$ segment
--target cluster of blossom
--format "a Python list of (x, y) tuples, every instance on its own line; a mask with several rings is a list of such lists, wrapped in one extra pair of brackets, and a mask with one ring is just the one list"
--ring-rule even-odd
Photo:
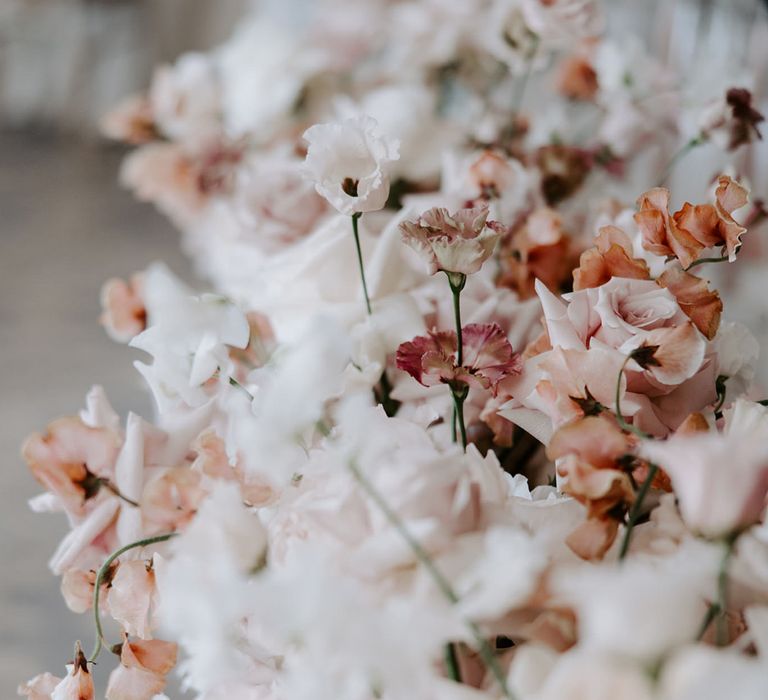
[[(22, 447), (31, 472), (47, 491), (31, 503), (37, 511), (64, 511), (72, 527), (50, 561), (69, 608), (94, 615), (96, 644), (89, 656), (79, 646), (63, 677), (42, 673), (19, 688), (30, 700), (91, 700), (97, 659), (110, 651), (120, 659), (106, 681), (106, 700), (149, 700), (160, 695), (176, 662), (184, 684), (200, 698), (264, 700), (427, 700), (720, 700), (726, 692), (743, 700), (768, 698), (768, 408), (753, 385), (758, 345), (746, 327), (721, 319), (724, 302), (701, 272), (736, 262), (745, 236), (765, 215), (739, 174), (714, 174), (711, 192), (673, 212), (662, 168), (629, 205), (604, 197), (650, 148), (665, 150), (680, 116), (675, 82), (660, 64), (600, 35), (604, 22), (593, 0), (315, 1), (309, 19), (289, 32), (259, 14), (220, 50), (159, 69), (147, 95), (132, 99), (106, 119), (108, 134), (137, 145), (122, 170), (125, 183), (171, 216), (218, 293), (197, 295), (161, 265), (104, 286), (102, 322), (110, 336), (147, 354), (137, 365), (157, 403), (153, 423), (131, 413), (123, 426), (100, 387), (93, 387), (81, 414), (56, 420)], [(698, 130), (682, 151), (707, 143), (731, 151), (759, 137), (760, 116), (747, 89), (737, 84), (703, 108)], [(567, 115), (556, 128), (524, 105), (527, 82), (551, 80), (545, 109)], [(109, 645), (108, 617), (118, 626), (122, 641)], [(591, 135), (576, 141), (572, 124)]]

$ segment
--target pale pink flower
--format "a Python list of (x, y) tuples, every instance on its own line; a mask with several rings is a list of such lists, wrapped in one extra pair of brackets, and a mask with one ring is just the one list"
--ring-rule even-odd
[(130, 641), (126, 638), (121, 649), (120, 664), (110, 675), (105, 696), (107, 700), (149, 700), (162, 691), (166, 684), (165, 677), (176, 664), (177, 647), (175, 643), (159, 640), (142, 640)]
[[(69, 609), (77, 613), (83, 613), (92, 607), (94, 588), (96, 577), (96, 568), (87, 570), (73, 567), (68, 569), (63, 573), (61, 581), (61, 592)], [(105, 611), (107, 607), (105, 596), (109, 587), (111, 578), (117, 566), (113, 565), (108, 573), (102, 579), (101, 606)]]
[(462, 329), (463, 349), (464, 354), (462, 366), (456, 366), (457, 336), (454, 331), (431, 331), (428, 336), (419, 336), (408, 342), (401, 344), (397, 351), (397, 366), (407, 372), (424, 386), (431, 386), (441, 383), (451, 384), (456, 382), (477, 386), (495, 391), (500, 381), (509, 376), (520, 373), (521, 359), (512, 348), (505, 333), (497, 324), (469, 324)]
[(102, 133), (109, 138), (135, 145), (149, 142), (157, 138), (158, 134), (155, 126), (151, 103), (148, 98), (142, 95), (134, 95), (125, 99), (108, 112), (101, 121), (100, 126)]
[(62, 680), (48, 672), (45, 672), (34, 677), (25, 683), (18, 685), (18, 694), (26, 697), (30, 700), (50, 700), (53, 692), (56, 687)]
[(350, 215), (383, 209), (389, 194), (390, 183), (387, 169), (389, 163), (398, 159), (399, 143), (382, 135), (375, 120), (365, 115), (344, 120), (340, 123), (316, 124), (305, 131), (304, 138), (309, 143), (305, 165), (305, 169), (309, 178), (314, 181), (317, 192), (324, 197), (342, 214)]
[(119, 437), (111, 430), (104, 428), (94, 428), (86, 425), (77, 417), (64, 417), (50, 423), (45, 434), (35, 433), (29, 436), (22, 447), (22, 454), (36, 480), (57, 497), (62, 506), (70, 515), (78, 517), (85, 515), (87, 502), (98, 494), (104, 481), (111, 479), (120, 445)]
[(247, 159), (238, 173), (234, 205), (238, 217), (255, 240), (268, 250), (278, 249), (295, 241), (308, 234), (327, 210), (327, 203), (315, 190), (314, 186), (303, 177), (300, 159), (280, 150)]
[(482, 265), (492, 254), (500, 235), (487, 221), (488, 207), (485, 205), (474, 208), (462, 209), (452, 214), (445, 208), (433, 208), (424, 213), (416, 221), (405, 221), (400, 224), (400, 230), (404, 241), (424, 257), (428, 265), (430, 274), (436, 274), (439, 270), (451, 273), (471, 274), (478, 271)]
[(78, 642), (76, 646), (76, 655), (73, 662), (69, 668), (70, 670), (68, 675), (56, 685), (50, 696), (51, 700), (93, 700), (94, 696), (94, 687), (93, 680), (88, 668), (88, 663), (84, 654)]
[(154, 532), (165, 532), (185, 527), (194, 517), (206, 494), (206, 490), (201, 483), (201, 474), (187, 467), (176, 467), (168, 469), (145, 485), (141, 500), (142, 513), (145, 523)]
[(151, 560), (122, 560), (111, 578), (108, 594), (108, 604), (111, 617), (121, 624), (126, 634), (137, 636), (142, 639), (151, 637), (150, 614), (154, 606), (156, 593), (154, 568)]
[(118, 342), (128, 342), (146, 328), (147, 313), (142, 295), (143, 277), (140, 273), (134, 275), (127, 281), (117, 278), (111, 278), (104, 283), (101, 290), (101, 299), (102, 313), (100, 317), (100, 321), (110, 337)]
[(675, 435), (663, 442), (643, 442), (641, 450), (642, 454), (662, 467), (669, 475), (678, 498), (683, 519), (692, 530), (706, 537), (718, 538), (732, 535), (760, 521), (765, 510), (768, 491), (768, 408), (743, 400), (738, 400), (727, 414), (725, 431), (721, 433), (708, 432), (689, 435)]

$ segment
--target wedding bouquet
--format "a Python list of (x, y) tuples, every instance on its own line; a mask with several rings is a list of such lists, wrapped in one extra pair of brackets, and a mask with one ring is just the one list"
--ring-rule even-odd
[[(694, 148), (744, 154), (764, 121), (746, 79), (690, 94), (687, 81), (633, 40), (610, 34), (598, 4), (590, 0), (315, 0), (294, 16), (255, 12), (226, 45), (209, 54), (191, 54), (158, 69), (147, 94), (130, 98), (105, 119), (105, 133), (134, 145), (120, 176), (140, 199), (153, 202), (181, 228), (184, 244), (216, 291), (198, 295), (161, 264), (104, 286), (102, 322), (110, 336), (145, 353), (135, 364), (156, 399), (156, 417), (119, 419), (101, 387), (91, 388), (81, 413), (56, 420), (24, 442), (23, 456), (46, 492), (31, 501), (34, 510), (66, 512), (71, 528), (49, 563), (70, 609), (94, 615), (94, 650), (62, 640), (62, 674), (42, 673), (19, 688), (31, 700), (91, 700), (102, 683), (107, 700), (147, 700), (160, 695), (174, 666), (195, 695), (206, 700), (414, 700), (710, 700), (768, 698), (768, 407), (753, 384), (759, 345), (747, 328), (730, 320), (708, 273), (740, 265), (767, 214), (742, 161), (734, 159), (691, 204), (663, 185)], [(109, 676), (101, 663), (110, 653), (118, 658)]]

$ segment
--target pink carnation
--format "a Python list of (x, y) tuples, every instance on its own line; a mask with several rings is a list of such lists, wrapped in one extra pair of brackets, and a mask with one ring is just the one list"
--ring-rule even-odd
[(519, 373), (522, 367), (520, 356), (512, 348), (504, 332), (497, 323), (485, 324), (469, 324), (462, 329), (463, 351), (463, 365), (456, 365), (457, 335), (455, 331), (432, 331), (426, 336), (419, 336), (399, 346), (396, 358), (397, 366), (408, 373), (424, 386), (433, 386), (440, 383), (451, 384), (457, 382), (489, 389), (495, 393), (498, 385), (504, 378)]

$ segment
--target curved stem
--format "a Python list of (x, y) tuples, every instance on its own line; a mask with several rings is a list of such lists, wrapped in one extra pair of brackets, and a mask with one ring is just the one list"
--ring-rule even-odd
[(705, 139), (700, 135), (690, 140), (685, 144), (670, 158), (665, 167), (659, 180), (660, 183), (665, 183), (669, 178), (675, 166), (691, 151), (698, 146), (704, 143)]
[(352, 215), (352, 225), (358, 261), (360, 275), (365, 301), (366, 308), (368, 315), (372, 315), (371, 305), (369, 297), (365, 275), (363, 260), (359, 237), (358, 225), (358, 221), (362, 214), (358, 212)]
[[(454, 605), (459, 602), (459, 597), (453, 589), (450, 583), (437, 567), (430, 556), (408, 529), (399, 517), (390, 507), (386, 501), (361, 471), (355, 462), (349, 462), (348, 466), (353, 476), (363, 489), (409, 546), (417, 559), (421, 563), (436, 585), (438, 589), (447, 601)], [(496, 680), (506, 700), (517, 700), (508, 686), (505, 675), (496, 658), (493, 650), (476, 624), (470, 620), (465, 620), (466, 624), (473, 636), (478, 647), (479, 655)]]
[(693, 262), (686, 268), (684, 268), (684, 271), (687, 271), (699, 265), (710, 263), (717, 263), (730, 261), (728, 256), (720, 256), (722, 257), (708, 258), (701, 258)]
[(246, 394), (248, 398), (252, 401), (254, 400), (254, 396), (249, 390), (233, 377), (229, 376), (229, 384), (234, 387), (239, 389)]
[(457, 338), (457, 345), (456, 366), (462, 366), (463, 362), (463, 341), (460, 302), (460, 295), (466, 283), (467, 276), (462, 273), (446, 272), (453, 297), (453, 304), (454, 316)]
[(642, 511), (643, 503), (654, 479), (658, 471), (659, 467), (651, 463), (646, 477), (637, 493), (635, 501), (630, 510), (624, 536), (619, 554), (619, 561), (623, 560), (626, 556), (628, 552), (633, 529)]
[(93, 609), (94, 621), (96, 629), (96, 640), (94, 648), (88, 660), (89, 663), (94, 663), (100, 652), (104, 643), (103, 630), (100, 618), (99, 605), (101, 583), (112, 564), (116, 559), (126, 552), (132, 549), (166, 541), (173, 537), (178, 533), (167, 533), (167, 534), (155, 536), (137, 541), (124, 546), (112, 553), (104, 562), (97, 573), (94, 584), (93, 603), (92, 601)]

